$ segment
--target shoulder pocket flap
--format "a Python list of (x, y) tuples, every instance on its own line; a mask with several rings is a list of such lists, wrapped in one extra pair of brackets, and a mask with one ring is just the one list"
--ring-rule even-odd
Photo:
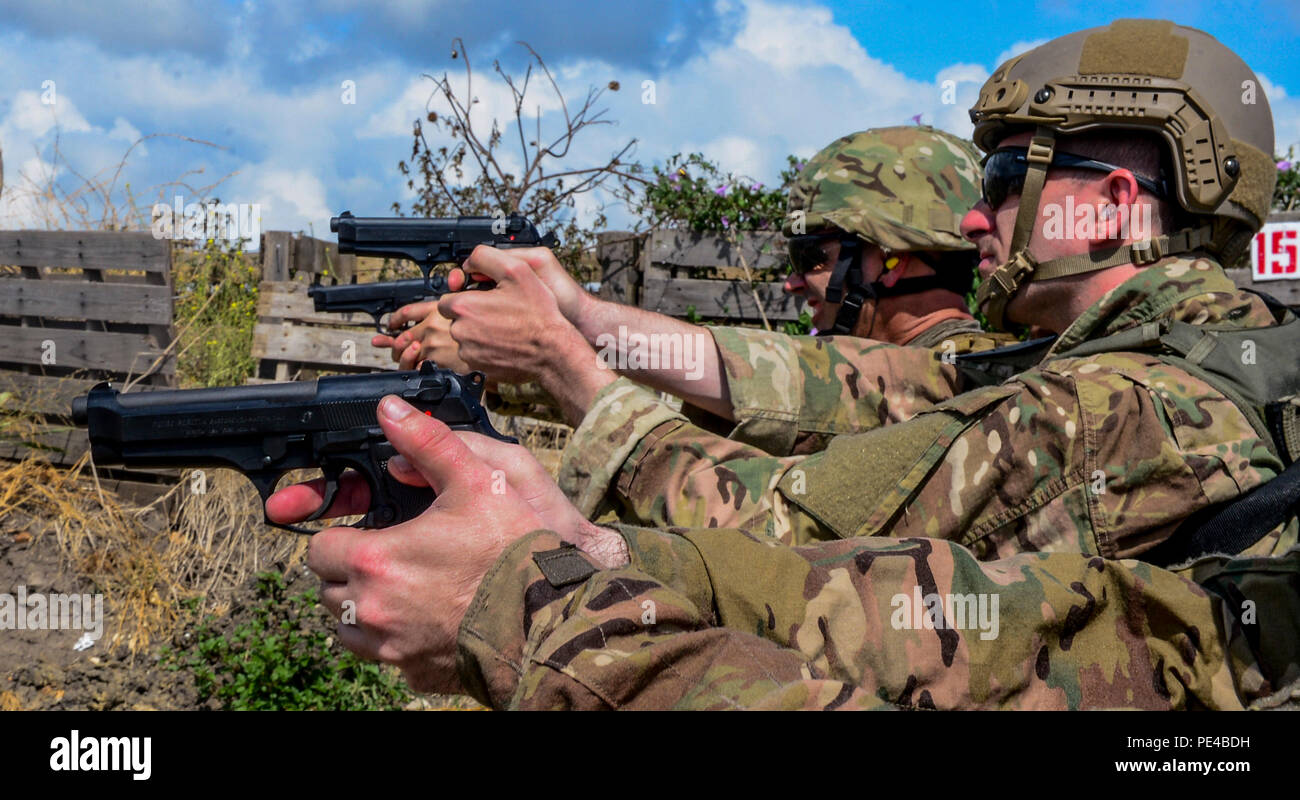
[(834, 437), (825, 451), (812, 455), (784, 475), (777, 487), (784, 497), (843, 538), (878, 534), (922, 485), (956, 439), (988, 407), (1018, 392), (1017, 385), (989, 387), (962, 395), (917, 415), (912, 420), (859, 434)]

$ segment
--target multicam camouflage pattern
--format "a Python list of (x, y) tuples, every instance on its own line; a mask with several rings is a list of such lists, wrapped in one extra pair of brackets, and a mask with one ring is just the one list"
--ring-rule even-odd
[[(806, 454), (822, 450), (833, 436), (860, 432), (908, 418), (952, 395), (951, 374), (933, 369), (936, 359), (989, 350), (1016, 342), (1011, 334), (983, 332), (976, 321), (967, 317), (940, 321), (906, 344), (912, 348), (930, 348), (934, 353), (884, 358), (898, 348), (861, 338), (792, 336), (761, 330), (719, 327), (711, 329), (727, 379), (734, 425), (688, 404), (682, 407), (683, 414), (696, 424), (775, 455)], [(882, 381), (898, 388), (891, 395), (877, 390)]]
[(868, 130), (839, 138), (810, 159), (791, 188), (785, 227), (785, 234), (813, 233), (832, 225), (888, 250), (973, 250), (975, 246), (960, 236), (960, 219), (981, 199), (980, 159), (972, 143), (927, 126), (906, 126)]
[[(942, 357), (986, 350), (1007, 344), (1008, 335), (983, 333), (972, 319), (941, 321), (918, 337), (933, 348), (898, 346), (855, 337), (806, 337), (751, 329), (710, 327), (727, 378), (732, 406), (732, 420), (724, 420), (687, 403), (679, 412), (624, 377), (601, 392), (565, 451), (557, 482), (567, 495), (588, 518), (605, 517), (614, 507), (605, 501), (631, 453), (652, 430), (672, 420), (693, 422), (700, 428), (772, 455), (809, 454), (823, 449), (833, 436), (857, 433), (905, 420), (956, 394), (957, 372)], [(610, 425), (594, 424), (597, 419), (617, 421)]]
[[(1232, 709), (1300, 704), (1296, 617), (1276, 608), (1243, 624), (1240, 604), (1177, 574), (1145, 564), (1065, 553), (1029, 553), (985, 563), (951, 541), (860, 538), (794, 548), (737, 530), (675, 530), (667, 533), (624, 527), (633, 562), (622, 568), (598, 571), (585, 581), (556, 588), (544, 578), (530, 556), (561, 544), (554, 534), (538, 531), (512, 546), (484, 580), (460, 630), (460, 676), (478, 700), (497, 708), (818, 709)], [(918, 626), (899, 598), (939, 596), (946, 610), (937, 627)], [(1245, 586), (1253, 574), (1236, 563), (1201, 565), (1202, 577)], [(978, 626), (956, 609), (981, 602), (989, 609)], [(1300, 549), (1273, 563), (1300, 575)], [(1276, 642), (1261, 661), (1244, 640)]]
[[(836, 439), (828, 450), (809, 456), (777, 457), (704, 431), (662, 410), (627, 386), (620, 387), (618, 404), (586, 419), (576, 439), (604, 445), (605, 455), (627, 454), (621, 470), (604, 486), (595, 486), (596, 470), (586, 470), (587, 482), (578, 487), (588, 501), (608, 488), (624, 520), (660, 526), (737, 527), (791, 544), (862, 535), (947, 539), (969, 547), (979, 559), (993, 559), (1028, 551), (1063, 551), (1119, 558), (1138, 556), (1169, 536), (1186, 517), (1203, 508), (1232, 499), (1276, 476), (1283, 466), (1239, 409), (1209, 384), (1146, 353), (1104, 353), (1088, 357), (1054, 358), (1075, 345), (1160, 319), (1257, 327), (1275, 324), (1259, 297), (1237, 290), (1214, 261), (1176, 257), (1148, 267), (1101, 299), (1066, 330), (1042, 364), (1004, 383), (960, 395), (921, 411), (906, 422)], [(1250, 554), (1281, 552), (1297, 543), (1297, 523), (1293, 520), (1256, 543)], [(880, 372), (879, 385), (866, 388), (893, 400), (899, 393), (896, 376), (915, 381), (916, 364)], [(886, 361), (912, 358), (916, 348), (882, 349)], [(931, 364), (931, 391), (951, 367)]]
[(545, 421), (563, 424), (564, 420), (555, 398), (535, 381), (521, 384), (498, 383), (492, 392), (485, 394), (486, 404), (489, 410), (505, 416), (525, 416)]

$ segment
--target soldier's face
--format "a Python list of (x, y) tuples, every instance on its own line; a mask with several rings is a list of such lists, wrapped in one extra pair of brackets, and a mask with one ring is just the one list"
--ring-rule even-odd
[(820, 243), (819, 248), (822, 255), (821, 263), (815, 267), (801, 273), (792, 271), (783, 284), (783, 289), (788, 293), (802, 297), (807, 304), (814, 329), (823, 330), (832, 327), (839, 304), (827, 304), (825, 299), (827, 286), (831, 277), (832, 267), (839, 257), (840, 245), (838, 240), (830, 238)]
[[(1054, 169), (1048, 172), (1039, 200), (1037, 218), (1032, 228), (1028, 248), (1030, 254), (1039, 262), (1086, 252), (1095, 244), (1090, 239), (1047, 235), (1050, 210), (1064, 208), (1067, 202), (1079, 206), (1105, 200), (1099, 189), (1104, 184), (1095, 178), (1070, 176), (1069, 171)], [(1092, 284), (1101, 282), (1094, 275), (1086, 275), (1023, 283), (1006, 307), (1007, 317), (1013, 322), (1044, 326), (1059, 333), (1073, 319), (1067, 306), (1074, 310), (1091, 302)], [(978, 270), (984, 280), (1011, 257), (1011, 243), (1021, 200), (1020, 193), (1006, 195), (995, 210), (983, 199), (962, 219), (961, 232), (966, 238), (976, 244), (980, 258)], [(1033, 135), (1027, 132), (1007, 137), (998, 147), (1026, 146)]]
[[(815, 268), (802, 273), (791, 273), (785, 281), (783, 287), (785, 291), (802, 297), (808, 305), (813, 327), (819, 330), (827, 330), (833, 326), (841, 304), (826, 302), (826, 292), (833, 266), (838, 259), (841, 245), (837, 239), (831, 238), (821, 243), (823, 262)], [(869, 283), (879, 280), (884, 270), (881, 251), (877, 247), (863, 246), (858, 266), (862, 271), (862, 281)], [(870, 306), (873, 301), (866, 302), (860, 321), (871, 318)]]

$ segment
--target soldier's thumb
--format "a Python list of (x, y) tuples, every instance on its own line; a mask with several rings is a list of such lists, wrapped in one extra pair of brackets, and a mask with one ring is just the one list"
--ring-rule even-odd
[(492, 482), (492, 469), (477, 456), (444, 423), (425, 414), (396, 396), (390, 395), (380, 401), (378, 419), (388, 440), (410, 465), (424, 477), (437, 494), (441, 495), (463, 489), (473, 493)]

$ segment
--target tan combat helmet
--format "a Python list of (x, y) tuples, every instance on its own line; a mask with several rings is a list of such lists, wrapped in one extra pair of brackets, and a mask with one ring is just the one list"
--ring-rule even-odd
[[(1028, 130), (1035, 134), (1027, 152), (1028, 165), (1008, 261), (980, 286), (978, 299), (992, 325), (1003, 327), (1006, 304), (1022, 283), (1099, 270), (1126, 263), (1147, 264), (1173, 254), (1203, 249), (1231, 262), (1240, 256), (1267, 216), (1277, 175), (1273, 161), (1273, 119), (1257, 76), (1238, 56), (1205, 32), (1160, 20), (1119, 20), (1106, 27), (1090, 29), (1061, 37), (1005, 62), (985, 83), (971, 112), (976, 144), (991, 153), (1008, 134)], [(1173, 169), (1171, 200), (1194, 217), (1198, 224), (1167, 235), (1104, 251), (1037, 262), (1026, 253), (1047, 169), (1052, 162), (1057, 135), (1100, 130), (1126, 129), (1156, 134), (1165, 143)]]
[(918, 292), (940, 287), (965, 295), (973, 280), (973, 258), (935, 270), (940, 275), (902, 279), (890, 288), (881, 283), (863, 284), (856, 268), (859, 241), (885, 250), (887, 266), (892, 266), (891, 252), (905, 251), (973, 253), (975, 246), (960, 235), (960, 220), (980, 199), (981, 172), (978, 153), (970, 142), (927, 126), (901, 126), (868, 130), (840, 137), (807, 161), (790, 190), (784, 233), (790, 240), (792, 259), (796, 264), (795, 249), (829, 233), (843, 233), (841, 253), (827, 288), (827, 301), (843, 303), (832, 333), (851, 333), (864, 299)]

